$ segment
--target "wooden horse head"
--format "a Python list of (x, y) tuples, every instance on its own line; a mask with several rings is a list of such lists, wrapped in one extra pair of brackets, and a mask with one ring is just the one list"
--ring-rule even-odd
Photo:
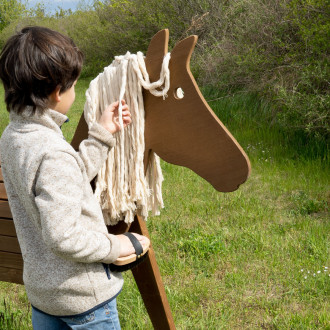
[[(170, 163), (187, 167), (212, 184), (216, 190), (224, 192), (234, 191), (248, 178), (250, 171), (250, 163), (248, 157), (234, 138), (210, 108), (200, 91), (196, 82), (190, 70), (190, 58), (197, 40), (197, 36), (191, 36), (177, 43), (171, 53), (171, 59), (169, 64), (170, 74), (170, 87), (165, 100), (154, 96), (144, 89), (145, 127), (145, 151), (144, 160), (147, 167), (149, 154), (151, 150), (164, 160)], [(151, 40), (145, 59), (147, 70), (151, 81), (158, 80), (163, 59), (168, 50), (169, 31), (165, 29), (157, 33)], [(88, 136), (87, 124), (82, 116), (71, 144), (77, 150), (81, 141)], [(184, 91), (184, 98), (177, 98), (176, 91), (179, 87)]]
[[(190, 70), (190, 59), (197, 40), (197, 36), (190, 36), (176, 44), (171, 53), (171, 59), (169, 64), (170, 76), (170, 87), (165, 100), (155, 96), (144, 90), (145, 122), (145, 164), (151, 149), (164, 160), (170, 163), (187, 167), (212, 184), (216, 190), (224, 192), (234, 191), (248, 178), (250, 171), (250, 163), (247, 156), (238, 143), (210, 108), (202, 95)], [(162, 30), (155, 35), (151, 41), (145, 59), (147, 70), (151, 81), (158, 80), (164, 55), (168, 52), (169, 30)], [(184, 97), (180, 99), (176, 94), (178, 87), (184, 91)]]

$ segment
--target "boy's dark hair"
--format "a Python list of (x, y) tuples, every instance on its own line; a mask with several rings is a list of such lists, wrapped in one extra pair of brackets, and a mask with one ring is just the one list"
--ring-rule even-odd
[(50, 29), (43, 27), (34, 26), (24, 28), (19, 32), (11, 37), (6, 43), (0, 55), (0, 78), (3, 83), (5, 91), (5, 100), (8, 112), (12, 110), (18, 113), (22, 112), (27, 106), (32, 106), (32, 113), (36, 113), (36, 109), (42, 113), (47, 107), (48, 101), (48, 97), (59, 85), (61, 94), (69, 89), (78, 78), (82, 69), (83, 56), (81, 52), (70, 38)]

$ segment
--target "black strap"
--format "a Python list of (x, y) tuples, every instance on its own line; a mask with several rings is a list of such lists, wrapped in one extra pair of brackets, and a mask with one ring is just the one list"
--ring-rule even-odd
[(132, 233), (128, 232), (127, 232), (123, 234), (123, 235), (127, 236), (130, 240), (135, 250), (136, 256), (137, 254), (137, 260), (143, 252), (143, 248), (141, 244), (137, 238)]

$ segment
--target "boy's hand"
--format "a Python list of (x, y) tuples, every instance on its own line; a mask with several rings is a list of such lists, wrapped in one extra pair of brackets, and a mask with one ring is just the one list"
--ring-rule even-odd
[[(99, 123), (100, 124), (112, 134), (116, 133), (116, 132), (120, 131), (120, 126), (118, 110), (119, 106), (119, 101), (118, 101), (109, 105), (105, 110), (101, 116)], [(131, 122), (131, 115), (128, 106), (124, 100), (121, 101), (122, 107), (122, 114), (123, 124), (124, 128), (130, 124)]]
[[(120, 240), (121, 246), (121, 251), (119, 257), (123, 257), (131, 255), (135, 253), (135, 250), (130, 240), (127, 236), (123, 235), (117, 235), (118, 239)], [(145, 236), (137, 234), (138, 233), (133, 233), (134, 236), (138, 239), (142, 246), (144, 248), (150, 244), (150, 240)]]

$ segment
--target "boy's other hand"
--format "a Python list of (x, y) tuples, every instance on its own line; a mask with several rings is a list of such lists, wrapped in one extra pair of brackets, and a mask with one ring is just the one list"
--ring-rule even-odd
[[(119, 101), (118, 101), (109, 105), (105, 110), (101, 116), (99, 123), (100, 124), (112, 134), (116, 133), (116, 132), (120, 131), (119, 113), (118, 112), (119, 105)], [(122, 108), (122, 114), (123, 124), (124, 128), (130, 124), (131, 122), (131, 115), (128, 106), (124, 100), (121, 100)]]
[[(120, 240), (121, 246), (121, 251), (119, 257), (123, 257), (131, 255), (135, 253), (135, 250), (130, 240), (127, 236), (123, 235), (117, 235), (118, 239)], [(138, 239), (142, 246), (144, 248), (150, 245), (150, 240), (145, 236), (134, 233), (132, 234)]]

